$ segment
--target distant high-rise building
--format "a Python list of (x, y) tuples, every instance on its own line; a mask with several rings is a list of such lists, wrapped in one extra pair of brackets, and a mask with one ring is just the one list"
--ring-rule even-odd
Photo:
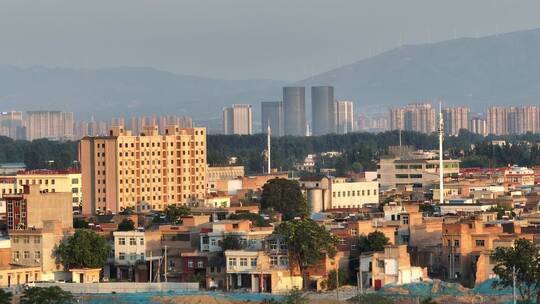
[(346, 134), (354, 131), (354, 110), (352, 101), (347, 101), (344, 100), (340, 101), (335, 101), (335, 115), (336, 129), (338, 134)]
[[(148, 116), (131, 117), (128, 124), (126, 126), (127, 129), (132, 131), (134, 134), (138, 134), (142, 132), (144, 126), (151, 125), (158, 125), (159, 130), (159, 134), (164, 135), (166, 130), (167, 126), (172, 125), (177, 125), (182, 128), (189, 128), (193, 127), (192, 117), (183, 116), (169, 115), (164, 115), (160, 116), (146, 117)], [(123, 123), (115, 124), (114, 120), (112, 125), (124, 125)]]
[(231, 107), (227, 107), (223, 109), (223, 126), (224, 134), (229, 135), (235, 134), (238, 135), (249, 135), (253, 134), (252, 125), (252, 106), (245, 104), (236, 104)]
[(74, 135), (74, 121), (72, 112), (52, 111), (28, 111), (26, 114), (25, 122), (27, 134), (26, 135), (27, 140), (32, 140), (40, 138), (67, 139), (73, 139)]
[(470, 125), (470, 129), (469, 130), (473, 133), (478, 134), (483, 136), (487, 136), (488, 132), (487, 131), (487, 124), (485, 119), (478, 117), (476, 117), (471, 119)]
[(272, 102), (261, 102), (261, 114), (262, 132), (266, 133), (268, 129), (268, 126), (270, 126), (272, 135), (275, 136), (283, 136), (283, 102), (279, 101)]
[(306, 125), (305, 102), (305, 87), (283, 87), (283, 101), (284, 123), (284, 135), (302, 136), (306, 136)]
[(311, 88), (312, 108), (312, 114), (311, 129), (314, 136), (332, 133), (336, 131), (334, 95), (334, 87), (330, 86), (317, 86)]
[(79, 148), (82, 174), (83, 214), (94, 214), (98, 212), (110, 212), (117, 213), (129, 206), (140, 212), (147, 212), (151, 210), (161, 210), (172, 204), (185, 204), (191, 201), (204, 199), (206, 192), (206, 173), (207, 167), (206, 130), (202, 128), (180, 128), (176, 126), (167, 126), (166, 135), (158, 135), (158, 125), (144, 127), (143, 132), (137, 136), (126, 130), (121, 126), (113, 126), (107, 136), (93, 137), (86, 137), (81, 140)]
[(7, 112), (0, 112), (0, 136), (5, 136), (9, 137), (13, 139), (25, 139), (25, 130), (23, 124), (23, 119), (22, 112), (16, 111), (11, 111)]
[(435, 131), (435, 112), (431, 104), (423, 103), (414, 103), (401, 108), (392, 108), (390, 111), (390, 126), (392, 130), (403, 130), (414, 131), (424, 133), (430, 133)]
[(442, 109), (444, 125), (444, 129), (446, 134), (455, 136), (459, 135), (460, 129), (464, 129), (469, 130), (469, 115), (470, 109), (467, 107), (450, 107)]
[(488, 133), (498, 135), (519, 134), (523, 134), (529, 132), (536, 133), (540, 132), (540, 107), (536, 106), (506, 107), (497, 106), (488, 108), (487, 115), (487, 125)]

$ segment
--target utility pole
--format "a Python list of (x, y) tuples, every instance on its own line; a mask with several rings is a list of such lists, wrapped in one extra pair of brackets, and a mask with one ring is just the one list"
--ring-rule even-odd
[(267, 137), (267, 150), (268, 154), (267, 157), (267, 174), (270, 175), (271, 173), (271, 129), (269, 121), (268, 120)]
[(167, 245), (165, 245), (164, 248), (164, 260), (165, 264), (164, 273), (164, 281), (167, 282), (167, 272), (168, 268), (167, 259)]
[(339, 265), (338, 263), (336, 270), (336, 296), (338, 303), (339, 301)]
[(440, 190), (439, 197), (439, 204), (443, 204), (444, 202), (444, 177), (443, 173), (444, 169), (443, 157), (444, 153), (443, 150), (444, 128), (444, 124), (442, 112), (442, 103), (440, 103), (439, 106), (439, 126), (438, 130), (439, 136), (439, 192)]
[(515, 304), (517, 303), (516, 288), (516, 273), (515, 266), (512, 267), (512, 271), (513, 289), (513, 304)]
[(153, 273), (152, 268), (152, 261), (153, 263), (152, 256), (152, 251), (150, 251), (150, 267), (149, 265), (150, 276), (149, 274), (150, 284), (152, 281), (152, 277)]

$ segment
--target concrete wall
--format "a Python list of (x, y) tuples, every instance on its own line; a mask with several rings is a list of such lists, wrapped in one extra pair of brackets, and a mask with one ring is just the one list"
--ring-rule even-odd
[(66, 291), (76, 294), (94, 293), (95, 294), (124, 293), (155, 292), (182, 291), (199, 291), (199, 283), (139, 283), (127, 282), (125, 283), (85, 283), (81, 284), (77, 283), (36, 283), (35, 287), (46, 287), (57, 286)]

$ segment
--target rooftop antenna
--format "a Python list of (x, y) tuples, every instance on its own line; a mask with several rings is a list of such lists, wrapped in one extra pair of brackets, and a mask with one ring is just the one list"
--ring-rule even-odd
[(267, 135), (267, 153), (268, 151), (267, 159), (267, 171), (269, 176), (271, 173), (271, 127), (269, 122), (268, 120)]
[(444, 124), (442, 112), (442, 102), (439, 102), (439, 125), (438, 129), (439, 137), (439, 203), (442, 204), (444, 203), (444, 178), (443, 174), (444, 169), (443, 160), (443, 150), (444, 128)]

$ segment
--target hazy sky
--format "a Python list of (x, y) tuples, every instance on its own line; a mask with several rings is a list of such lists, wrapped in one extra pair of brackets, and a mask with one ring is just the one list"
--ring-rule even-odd
[(463, 36), (481, 36), (503, 32), (540, 27), (540, 1), (536, 0), (341, 0), (150, 0), (16, 0), (8, 1), (0, 0), (0, 63), (21, 66), (41, 65), (55, 67), (95, 68), (117, 66), (147, 66), (178, 73), (235, 79), (262, 77), (283, 80), (298, 80), (366, 57), (399, 45), (443, 40)]

